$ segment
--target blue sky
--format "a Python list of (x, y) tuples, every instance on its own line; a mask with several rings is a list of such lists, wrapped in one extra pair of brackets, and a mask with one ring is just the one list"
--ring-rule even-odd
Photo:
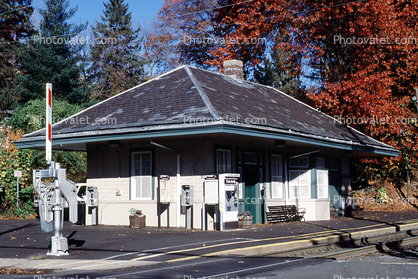
[[(87, 21), (91, 25), (96, 25), (96, 20), (100, 20), (100, 16), (103, 15), (104, 6), (102, 2), (109, 2), (109, 0), (69, 0), (70, 8), (72, 8), (78, 5), (78, 10), (72, 20), (76, 23), (83, 23)], [(164, 1), (165, 0), (125, 0), (125, 3), (128, 3), (129, 7), (129, 11), (132, 12), (132, 18), (134, 23), (143, 23), (147, 21), (150, 21), (156, 16)], [(43, 7), (43, 0), (33, 0), (33, 5), (37, 8)]]

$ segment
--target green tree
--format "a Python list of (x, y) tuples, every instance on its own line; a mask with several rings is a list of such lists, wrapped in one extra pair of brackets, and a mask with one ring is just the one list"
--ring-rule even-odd
[(64, 0), (45, 0), (45, 9), (41, 9), (40, 12), (42, 19), (40, 23), (40, 29), (37, 34), (31, 37), (30, 42), (25, 51), (21, 53), (19, 60), (24, 74), (18, 78), (18, 82), (17, 90), (20, 94), (20, 102), (25, 103), (33, 99), (43, 98), (45, 95), (45, 83), (49, 82), (53, 84), (53, 93), (55, 97), (73, 104), (80, 104), (87, 100), (87, 95), (81, 84), (81, 77), (82, 67), (78, 64), (82, 58), (77, 54), (81, 46), (70, 45), (71, 39), (85, 29), (86, 24), (77, 25), (69, 22), (76, 12), (77, 8), (68, 9), (69, 5), (68, 1)]
[[(28, 133), (44, 128), (46, 125), (45, 115), (46, 105), (45, 99), (38, 99), (36, 100), (31, 100), (27, 103), (23, 105), (19, 105), (14, 111), (13, 115), (10, 116), (7, 121), (7, 125), (12, 126), (16, 130), (21, 130), (25, 132), (23, 133)], [(79, 105), (69, 104), (68, 102), (54, 99), (52, 103), (52, 122), (55, 123), (60, 121), (82, 110), (84, 107)]]
[(256, 65), (254, 71), (254, 78), (256, 82), (269, 86), (271, 86), (295, 98), (302, 100), (306, 100), (306, 96), (304, 88), (300, 79), (300, 74), (294, 73), (288, 69), (287, 64), (288, 62), (286, 58), (290, 56), (286, 52), (277, 50), (273, 50), (270, 54), (270, 58), (266, 58), (263, 64)]
[[(26, 217), (35, 213), (34, 208), (33, 197), (35, 193), (32, 183), (32, 169), (44, 169), (48, 168), (45, 159), (45, 151), (24, 149), (19, 151), (12, 142), (22, 138), (23, 130), (16, 131), (4, 125), (0, 130), (0, 185), (5, 186), (5, 198), (0, 206), (4, 210), (4, 214), (9, 217), (14, 216)], [(53, 160), (61, 163), (62, 168), (66, 168), (67, 178), (75, 182), (85, 182), (86, 178), (87, 160), (85, 152), (79, 152), (57, 151), (54, 150), (52, 156)], [(17, 181), (14, 175), (14, 170), (21, 170), (23, 175), (19, 180), (19, 209), (17, 209), (16, 202)]]
[[(0, 130), (0, 140), (1, 144), (0, 149), (0, 185), (4, 186), (5, 198), (0, 206), (0, 207), (5, 209), (4, 212), (7, 215), (12, 215), (24, 217), (35, 213), (33, 206), (33, 186), (31, 180), (31, 169), (32, 151), (28, 150), (17, 150), (12, 141), (20, 139), (22, 135), (22, 131), (15, 131), (3, 125)], [(16, 202), (17, 181), (13, 174), (15, 170), (21, 170), (23, 175), (19, 180), (20, 189), (19, 192), (20, 196), (19, 201), (19, 210), (17, 209)]]
[(128, 4), (125, 4), (123, 0), (110, 0), (110, 3), (104, 3), (105, 8), (104, 14), (101, 18), (101, 22), (96, 22), (96, 26), (92, 29), (96, 44), (91, 47), (90, 58), (91, 56), (91, 66), (89, 70), (89, 78), (93, 85), (93, 99), (102, 100), (115, 95), (125, 90), (137, 85), (142, 81), (144, 74), (143, 66), (145, 61), (140, 57), (141, 43), (141, 39), (139, 35), (140, 28), (135, 29), (132, 25), (131, 12), (128, 12)]
[(19, 99), (19, 94), (14, 89), (16, 82), (16, 76), (20, 74), (19, 66), (16, 61), (17, 55), (23, 47), (21, 42), (31, 34), (32, 30), (32, 26), (30, 22), (30, 17), (32, 13), (31, 0), (2, 0), (0, 3), (0, 113), (2, 117), (6, 111), (12, 109)]
[[(6, 186), (6, 199), (3, 206), (7, 215), (15, 215), (24, 217), (33, 213), (33, 199), (34, 191), (32, 183), (32, 169), (46, 169), (49, 167), (45, 159), (45, 150), (28, 150), (30, 149), (17, 150), (12, 141), (21, 139), (23, 133), (29, 133), (45, 127), (45, 114), (46, 108), (45, 99), (31, 100), (26, 104), (22, 105), (18, 105), (11, 117), (7, 121), (0, 134), (0, 140), (2, 144), (0, 150), (0, 185)], [(53, 161), (61, 163), (62, 168), (66, 168), (67, 178), (75, 182), (86, 182), (87, 160), (86, 153), (84, 152), (53, 150), (52, 155)], [(52, 120), (54, 124), (82, 110), (83, 106), (71, 104), (65, 101), (59, 100), (53, 100)], [(23, 176), (20, 180), (20, 205), (19, 210), (16, 210), (16, 180), (13, 176), (13, 170), (22, 170)]]
[[(41, 100), (30, 100), (27, 104), (18, 106), (6, 123), (8, 126), (12, 126), (17, 131), (24, 131), (25, 133), (29, 133), (45, 127), (45, 117), (46, 106), (45, 99)], [(76, 182), (85, 182), (86, 180), (87, 163), (86, 158), (86, 152), (81, 152), (59, 151), (54, 150), (52, 154), (53, 160), (57, 162), (60, 162), (62, 167), (67, 169), (67, 178)], [(84, 107), (79, 105), (69, 104), (68, 102), (60, 100), (53, 100), (52, 121), (56, 123), (64, 119), (81, 111)], [(48, 168), (45, 159), (45, 151), (41, 150), (30, 150), (30, 155), (31, 159), (30, 164), (32, 169), (41, 169)]]

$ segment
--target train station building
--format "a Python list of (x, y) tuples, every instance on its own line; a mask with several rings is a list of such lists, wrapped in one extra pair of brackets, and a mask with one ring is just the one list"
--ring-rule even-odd
[[(295, 205), (306, 209), (305, 220), (328, 220), (330, 216), (330, 205), (343, 209), (342, 197), (350, 195), (349, 158), (361, 157), (398, 156), (398, 151), (287, 95), (273, 88), (248, 81), (242, 79), (242, 63), (232, 60), (226, 64), (225, 75), (185, 65), (155, 78), (97, 104), (53, 125), (52, 130), (52, 148), (56, 150), (74, 150), (87, 152), (87, 185), (97, 187), (99, 195), (98, 208), (98, 223), (109, 225), (128, 225), (129, 208), (139, 208), (146, 216), (146, 226), (171, 226), (186, 227), (186, 211), (180, 206), (182, 189), (186, 185), (193, 186), (192, 228), (216, 228), (216, 213), (212, 208), (204, 208), (205, 200), (204, 184), (207, 177), (227, 173), (239, 174), (239, 184), (235, 199), (240, 209), (252, 211), (256, 223), (266, 222), (267, 205)], [(15, 145), (19, 148), (45, 148), (45, 128), (25, 135)]]

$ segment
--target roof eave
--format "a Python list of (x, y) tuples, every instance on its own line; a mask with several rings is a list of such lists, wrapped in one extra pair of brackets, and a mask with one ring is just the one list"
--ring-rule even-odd
[[(68, 145), (77, 145), (84, 144), (114, 140), (139, 139), (147, 138), (185, 136), (220, 133), (224, 133), (247, 136), (266, 138), (278, 140), (285, 140), (314, 145), (352, 151), (358, 153), (366, 152), (375, 156), (398, 156), (400, 152), (389, 146), (366, 145), (350, 141), (312, 135), (289, 130), (281, 130), (276, 128), (247, 125), (227, 124), (223, 121), (209, 125), (194, 125), (186, 124), (171, 125), (167, 126), (163, 125), (148, 127), (142, 127), (84, 132), (53, 135), (53, 146), (60, 146), (62, 150)], [(38, 149), (45, 146), (45, 136), (28, 137), (15, 142), (16, 147), (21, 149), (28, 148)]]

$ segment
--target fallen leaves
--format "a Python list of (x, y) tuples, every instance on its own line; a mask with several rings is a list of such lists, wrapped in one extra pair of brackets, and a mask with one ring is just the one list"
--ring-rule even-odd
[(0, 268), (0, 274), (5, 274), (9, 275), (14, 274), (45, 274), (49, 271), (40, 269), (40, 270), (27, 269), (19, 268)]

